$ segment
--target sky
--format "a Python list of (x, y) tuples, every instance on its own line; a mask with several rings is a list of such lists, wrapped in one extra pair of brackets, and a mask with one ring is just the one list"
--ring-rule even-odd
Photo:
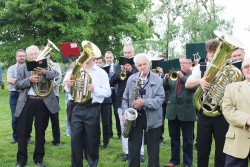
[(250, 18), (249, 20), (250, 12), (250, 1), (248, 0), (215, 0), (215, 4), (217, 5), (224, 6), (225, 8), (223, 13), (221, 17), (224, 19), (228, 20), (229, 19), (234, 19), (235, 21), (233, 31), (233, 37), (237, 39), (243, 43), (247, 48), (246, 49), (247, 54), (250, 54), (250, 31), (245, 30), (248, 28), (250, 29)]

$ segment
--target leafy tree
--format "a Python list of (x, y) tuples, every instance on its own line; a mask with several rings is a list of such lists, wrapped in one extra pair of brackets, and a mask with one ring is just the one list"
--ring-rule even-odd
[[(83, 40), (89, 40), (96, 44), (102, 51), (110, 50), (115, 53), (122, 48), (120, 41), (125, 36), (130, 36), (134, 40), (149, 38), (150, 34), (148, 30), (148, 26), (144, 23), (138, 21), (138, 14), (142, 13), (145, 8), (149, 5), (148, 1), (118, 0), (59, 0), (2, 0), (0, 3), (0, 25), (0, 51), (1, 49), (0, 61), (5, 63), (7, 65), (13, 63), (15, 51), (20, 48), (25, 48), (30, 45), (33, 44), (40, 46), (45, 46), (48, 38), (58, 46), (61, 43), (72, 41), (80, 42)], [(56, 57), (60, 62), (60, 54), (53, 54), (52, 59)]]

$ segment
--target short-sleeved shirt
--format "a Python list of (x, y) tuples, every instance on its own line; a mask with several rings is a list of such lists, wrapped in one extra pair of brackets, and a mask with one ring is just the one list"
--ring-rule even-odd
[[(10, 66), (7, 71), (7, 78), (15, 78), (16, 80), (17, 76), (17, 69), (19, 65), (17, 64), (13, 64), (15, 65)], [(10, 92), (11, 91), (16, 91), (15, 86), (14, 88), (14, 84), (8, 84)]]

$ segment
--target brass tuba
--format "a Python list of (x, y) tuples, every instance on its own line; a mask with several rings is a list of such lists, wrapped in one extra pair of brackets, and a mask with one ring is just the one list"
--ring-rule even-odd
[[(139, 98), (139, 90), (141, 89), (142, 81), (141, 83), (141, 78), (139, 77), (138, 81), (137, 81), (133, 91), (132, 97), (129, 105), (129, 108), (125, 110), (124, 115), (124, 116), (126, 119), (126, 121), (124, 125), (124, 129), (123, 129), (122, 133), (125, 138), (129, 137), (129, 133), (130, 133), (132, 129), (133, 123), (137, 117), (138, 115), (138, 114), (137, 110), (133, 108), (132, 102), (137, 99)], [(142, 76), (142, 72), (141, 75), (139, 76)]]
[[(39, 75), (40, 79), (41, 80), (37, 83), (32, 83), (32, 87), (34, 91), (37, 96), (44, 97), (48, 96), (51, 92), (53, 87), (53, 82), (50, 80), (46, 80), (44, 76), (39, 74), (35, 71), (32, 71), (32, 75)], [(53, 42), (52, 42), (48, 39), (47, 45), (46, 46), (43, 51), (39, 54), (36, 60), (37, 61), (39, 61), (43, 59), (54, 51), (60, 52), (60, 51)], [(51, 70), (51, 66), (49, 64), (48, 66), (48, 70)]]
[(91, 42), (87, 41), (82, 41), (83, 52), (82, 53), (78, 59), (74, 68), (73, 69), (71, 77), (72, 78), (70, 79), (75, 81), (73, 86), (71, 88), (70, 92), (75, 102), (85, 104), (90, 100), (91, 96), (91, 91), (90, 93), (87, 89), (87, 85), (92, 83), (92, 79), (88, 71), (83, 65), (87, 62), (89, 58), (94, 57), (99, 57), (101, 56), (101, 52), (97, 46)]
[(204, 75), (207, 79), (207, 81), (211, 86), (208, 92), (204, 91), (200, 86), (196, 91), (194, 95), (194, 102), (197, 110), (202, 109), (205, 116), (210, 117), (214, 117), (218, 116), (222, 113), (219, 112), (222, 101), (224, 94), (225, 87), (229, 84), (238, 81), (242, 80), (242, 75), (239, 69), (238, 69), (229, 62), (230, 56), (236, 47), (242, 46), (239, 41), (238, 41), (227, 34), (222, 34), (221, 32), (215, 31), (214, 33), (219, 37), (220, 41), (219, 45), (211, 62), (211, 64), (206, 71)]

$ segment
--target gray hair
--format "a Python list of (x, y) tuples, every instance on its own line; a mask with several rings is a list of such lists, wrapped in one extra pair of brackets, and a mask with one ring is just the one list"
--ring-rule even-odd
[(30, 51), (34, 49), (35, 50), (39, 53), (40, 53), (40, 49), (35, 45), (32, 45), (26, 48), (26, 55), (28, 56)]
[(242, 62), (242, 64), (241, 68), (242, 68), (248, 63), (246, 62), (250, 62), (250, 56), (245, 56)]
[(136, 55), (135, 54), (134, 61), (135, 65), (137, 61), (138, 62), (140, 59), (144, 58), (148, 60), (149, 62), (150, 63), (151, 63), (151, 59), (148, 54), (144, 53), (140, 53)]

